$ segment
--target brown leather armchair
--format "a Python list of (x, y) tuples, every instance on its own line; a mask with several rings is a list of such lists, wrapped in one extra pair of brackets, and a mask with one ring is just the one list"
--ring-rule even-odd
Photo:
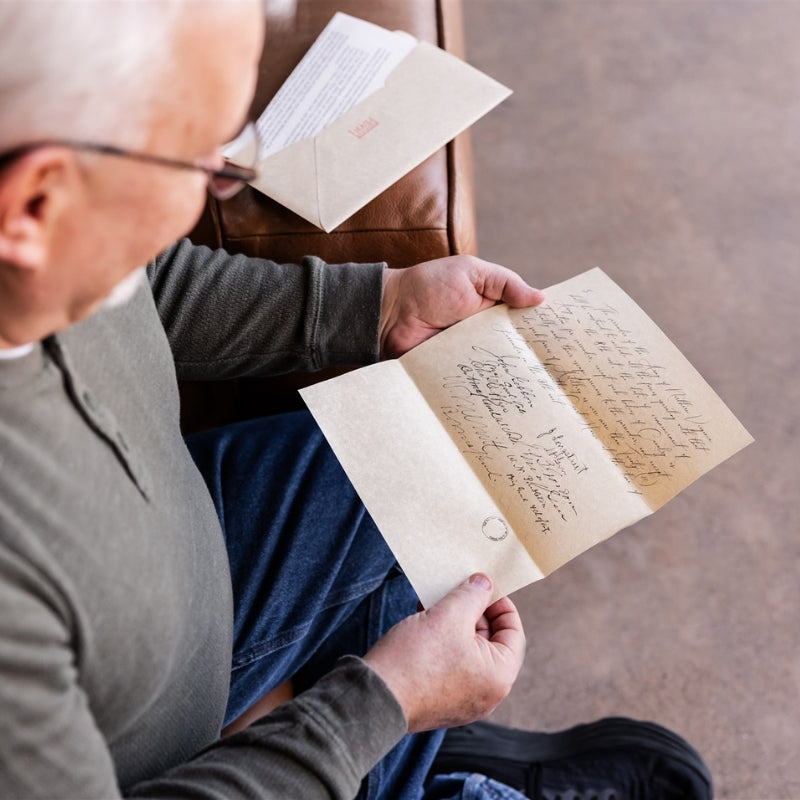
[[(296, 262), (311, 253), (332, 263), (386, 261), (390, 267), (403, 267), (441, 256), (476, 252), (472, 176), (469, 140), (466, 132), (444, 147), (329, 234), (322, 231), (250, 187), (224, 203), (210, 197), (202, 218), (191, 235), (194, 242), (282, 262)], [(294, 23), (273, 29), (268, 25), (251, 117), (257, 117), (336, 11), (342, 11), (392, 29), (401, 29), (463, 57), (462, 0), (298, 0)], [(301, 407), (302, 402), (295, 389), (333, 374), (327, 372), (262, 379), (242, 379), (217, 383), (184, 383), (181, 387), (183, 424), (185, 432), (253, 416)]]

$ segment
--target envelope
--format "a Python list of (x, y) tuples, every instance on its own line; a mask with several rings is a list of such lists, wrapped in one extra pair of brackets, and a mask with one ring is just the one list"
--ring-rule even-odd
[(443, 146), (511, 94), (511, 90), (453, 55), (426, 42), (419, 42), (390, 74), (383, 87), (367, 97), (312, 138), (299, 141), (268, 157), (259, 164), (260, 175), (251, 185), (325, 231), (330, 232), (375, 197)]

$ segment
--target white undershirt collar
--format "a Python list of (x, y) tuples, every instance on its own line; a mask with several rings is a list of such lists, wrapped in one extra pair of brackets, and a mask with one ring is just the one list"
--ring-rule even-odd
[(35, 346), (34, 342), (17, 347), (4, 349), (0, 347), (0, 361), (5, 360), (10, 360), (24, 357), (33, 351)]

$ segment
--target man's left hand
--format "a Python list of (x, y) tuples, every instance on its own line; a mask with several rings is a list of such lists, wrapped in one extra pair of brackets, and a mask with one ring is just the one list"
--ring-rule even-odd
[(396, 357), (455, 323), (491, 306), (500, 301), (514, 307), (530, 307), (538, 305), (544, 300), (544, 294), (528, 285), (522, 278), (510, 269), (470, 256), (451, 256), (422, 263), (406, 269), (385, 269), (380, 331), (381, 358)]

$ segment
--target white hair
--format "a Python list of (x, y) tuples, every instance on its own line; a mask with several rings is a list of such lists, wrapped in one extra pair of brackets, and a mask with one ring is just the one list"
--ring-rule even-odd
[[(173, 69), (174, 46), (181, 17), (193, 13), (234, 11), (241, 0), (46, 0), (0, 0), (0, 155), (15, 146), (44, 139), (77, 139), (133, 148), (142, 147), (151, 119), (159, 107), (159, 100), (169, 102), (164, 83)], [(260, 0), (266, 19), (272, 28), (291, 28), (295, 19), (297, 0)]]
[(72, 138), (137, 147), (145, 136), (159, 86), (157, 77), (169, 74), (178, 11), (189, 4), (171, 1), (146, 2), (133, 0), (0, 0), (0, 150), (46, 138)]

